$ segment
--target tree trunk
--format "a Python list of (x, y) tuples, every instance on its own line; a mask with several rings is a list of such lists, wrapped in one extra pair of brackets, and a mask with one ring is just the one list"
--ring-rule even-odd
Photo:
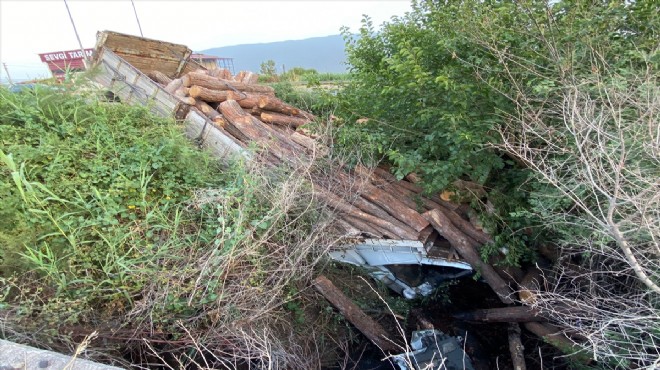
[(448, 217), (439, 210), (434, 210), (423, 213), (424, 217), (432, 224), (439, 234), (446, 238), (461, 256), (468, 263), (481, 274), (484, 279), (497, 294), (502, 302), (508, 304), (513, 304), (512, 292), (508, 285), (497, 273), (491, 266), (483, 261), (467, 237), (454, 226)]
[(266, 123), (274, 124), (291, 127), (295, 129), (310, 122), (310, 121), (304, 118), (300, 118), (282, 114), (270, 112), (263, 112), (260, 116), (261, 120)]
[(401, 352), (402, 348), (389, 340), (390, 336), (378, 323), (368, 316), (355, 304), (349, 299), (328, 279), (324, 276), (320, 276), (314, 280), (314, 287), (334, 306), (340, 311), (342, 315), (372, 342), (384, 352)]

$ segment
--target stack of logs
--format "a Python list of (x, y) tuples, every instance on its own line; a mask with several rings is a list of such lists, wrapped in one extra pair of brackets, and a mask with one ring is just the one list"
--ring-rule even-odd
[[(336, 213), (338, 227), (350, 237), (365, 237), (420, 241), (427, 245), (434, 245), (435, 256), (446, 258), (460, 258), (472, 266), (499, 296), (506, 308), (464, 313), (457, 319), (484, 321), (502, 321), (511, 323), (509, 341), (516, 370), (525, 369), (518, 322), (524, 322), (527, 329), (563, 349), (572, 348), (573, 344), (557, 329), (544, 322), (546, 314), (519, 304), (533, 304), (533, 290), (542, 288), (542, 277), (537, 269), (527, 272), (514, 268), (504, 269), (496, 266), (497, 257), (485, 262), (478, 252), (479, 247), (492, 241), (490, 236), (470, 221), (464, 207), (439, 196), (425, 196), (416, 176), (412, 174), (401, 180), (396, 179), (387, 169), (356, 166), (353, 170), (339, 169), (330, 176), (311, 178), (315, 194)], [(148, 73), (149, 77), (183, 102), (208, 117), (213, 126), (244, 147), (255, 144), (261, 149), (267, 164), (275, 166), (285, 163), (311, 163), (315, 157), (327, 155), (328, 149), (305, 133), (303, 126), (314, 120), (314, 115), (289, 105), (276, 97), (272, 87), (255, 84), (259, 76), (250, 72), (241, 72), (234, 76), (225, 69), (193, 71), (177, 79), (171, 79), (157, 71)], [(521, 294), (517, 300), (515, 292)]]

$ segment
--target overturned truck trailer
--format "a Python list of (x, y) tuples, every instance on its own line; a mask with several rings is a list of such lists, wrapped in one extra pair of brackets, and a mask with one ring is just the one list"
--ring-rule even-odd
[[(186, 46), (108, 31), (98, 32), (91, 78), (108, 89), (124, 103), (147, 106), (152, 112), (165, 117), (173, 117), (184, 123), (187, 136), (210, 150), (221, 160), (234, 156), (250, 157), (246, 147), (255, 144), (271, 154), (270, 162), (305, 161), (314, 156), (327, 154), (327, 149), (298, 128), (316, 117), (277, 100), (271, 87), (257, 85), (253, 74), (242, 72), (233, 77), (226, 71), (209, 71), (189, 58), (193, 52)], [(409, 181), (396, 179), (385, 170), (359, 167), (336, 174), (335, 184), (325, 179), (311, 179), (320, 198), (338, 213), (338, 223), (350, 242), (330, 254), (335, 260), (365, 267), (371, 275), (407, 298), (430, 294), (440, 281), (470, 275), (473, 270), (471, 264), (460, 259), (454, 250), (455, 241), (449, 241), (439, 234), (431, 222), (434, 214), (440, 212), (450, 222), (442, 226), (472, 236), (470, 240), (483, 243), (489, 237), (476, 229), (457, 212), (457, 205), (435, 197), (424, 197), (419, 187)]]
[[(238, 156), (250, 159), (254, 154), (245, 149), (250, 146), (261, 149), (259, 159), (270, 165), (311, 163), (315, 158), (328, 155), (329, 150), (304, 131), (304, 125), (317, 118), (276, 98), (272, 87), (256, 85), (256, 75), (246, 71), (233, 76), (226, 70), (207, 70), (190, 59), (192, 51), (185, 46), (107, 31), (98, 33), (91, 75), (92, 79), (109, 90), (123, 103), (146, 106), (155, 114), (183, 121), (187, 136), (222, 160)], [(465, 251), (489, 240), (489, 236), (474, 227), (460, 211), (459, 206), (439, 198), (425, 196), (421, 188), (409, 181), (397, 179), (383, 168), (368, 169), (358, 165), (352, 169), (339, 168), (330, 176), (310, 178), (316, 195), (336, 214), (336, 225), (345, 235), (346, 244), (329, 254), (336, 261), (364, 267), (370, 275), (408, 299), (430, 294), (443, 281), (471, 275), (479, 257), (466, 261), (458, 256), (473, 256)], [(465, 354), (455, 340), (437, 331), (428, 330), (415, 333), (413, 351), (396, 356), (396, 361), (402, 369), (418, 368), (413, 364), (434, 363), (439, 358), (464, 358)]]

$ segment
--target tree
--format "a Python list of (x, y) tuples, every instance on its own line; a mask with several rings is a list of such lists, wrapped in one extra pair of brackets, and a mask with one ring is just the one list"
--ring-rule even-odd
[(270, 79), (276, 79), (277, 77), (276, 65), (275, 61), (271, 60), (267, 60), (267, 61), (262, 62), (260, 66), (260, 74), (266, 76)]
[(660, 56), (657, 37), (660, 30), (659, 5), (656, 1), (464, 1), (414, 1), (412, 12), (376, 30), (367, 18), (357, 40), (346, 33), (348, 56), (354, 81), (344, 94), (341, 111), (349, 121), (364, 116), (372, 119), (366, 124), (345, 125), (339, 144), (359, 143), (390, 161), (399, 177), (416, 170), (429, 190), (441, 189), (461, 178), (484, 184), (502, 222), (498, 237), (508, 242), (530, 227), (561, 248), (562, 256), (549, 278), (550, 292), (538, 292), (537, 304), (549, 309), (567, 303), (576, 310), (552, 316), (556, 322), (587, 339), (581, 345), (605, 366), (652, 368), (660, 363), (656, 342), (660, 341), (659, 274), (660, 145), (658, 71)]

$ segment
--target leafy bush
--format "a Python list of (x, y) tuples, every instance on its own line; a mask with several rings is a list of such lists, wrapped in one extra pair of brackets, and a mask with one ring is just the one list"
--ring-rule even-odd
[(570, 315), (555, 312), (556, 321), (589, 339), (582, 346), (606, 367), (657, 367), (658, 268), (657, 233), (657, 220), (657, 105), (659, 5), (657, 1), (555, 1), (425, 1), (413, 2), (413, 11), (384, 25), (378, 32), (366, 17), (358, 40), (346, 32), (348, 56), (354, 78), (341, 94), (338, 114), (345, 118), (337, 143), (348, 146), (359, 146), (390, 162), (399, 178), (413, 171), (420, 174), (429, 192), (449, 187), (456, 178), (484, 184), (491, 204), (483, 220), (498, 242), (509, 247), (509, 262), (515, 263), (525, 255), (525, 246), (537, 240), (539, 234), (561, 245), (566, 254), (554, 271), (549, 292), (539, 292), (539, 304), (551, 312), (558, 305), (580, 308)]

